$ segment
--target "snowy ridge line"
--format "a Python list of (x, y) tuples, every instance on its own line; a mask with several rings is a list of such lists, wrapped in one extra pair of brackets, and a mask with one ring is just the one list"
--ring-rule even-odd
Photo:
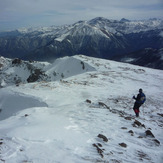
[(13, 84), (18, 85), (27, 83), (44, 81), (44, 82), (60, 80), (66, 78), (83, 73), (91, 71), (96, 71), (95, 67), (91, 67), (88, 63), (85, 63), (79, 59), (74, 57), (68, 57), (60, 58), (55, 60), (54, 63), (42, 62), (32, 62), (24, 61), (19, 59), (15, 59), (11, 60), (12, 59), (6, 59), (3, 57), (1, 57), (1, 71), (0, 78), (1, 76), (0, 86), (3, 87)]

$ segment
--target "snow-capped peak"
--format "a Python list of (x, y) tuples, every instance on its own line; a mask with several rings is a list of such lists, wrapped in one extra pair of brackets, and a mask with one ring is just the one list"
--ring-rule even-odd
[[(163, 21), (160, 19), (138, 20), (130, 20), (123, 18), (119, 21), (118, 20), (108, 19), (102, 17), (98, 17), (88, 21), (79, 21), (71, 25), (56, 26), (46, 27), (25, 28), (22, 28), (17, 30), (18, 32), (23, 34), (36, 33), (36, 32), (42, 35), (42, 36), (49, 35), (54, 35), (56, 32), (53, 31), (61, 31), (61, 34), (60, 34), (57, 32), (58, 35), (64, 34), (62, 29), (64, 29), (64, 32), (68, 32), (70, 28), (71, 29), (74, 28), (74, 29), (79, 30), (81, 27), (90, 25), (90, 29), (91, 27), (93, 28), (95, 27), (110, 30), (108, 29), (112, 29), (112, 30), (108, 32), (117, 31), (115, 32), (129, 33), (133, 32), (133, 33), (142, 31), (146, 31), (151, 30), (156, 28), (161, 29), (162, 29), (163, 23)], [(77, 34), (77, 31), (76, 32)]]

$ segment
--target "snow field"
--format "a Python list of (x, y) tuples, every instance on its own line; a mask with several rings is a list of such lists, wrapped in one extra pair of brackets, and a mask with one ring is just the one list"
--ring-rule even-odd
[[(111, 162), (135, 163), (139, 162), (148, 163), (156, 162), (161, 163), (162, 151), (162, 123), (161, 118), (157, 113), (162, 114), (162, 95), (163, 90), (162, 85), (163, 78), (162, 71), (149, 69), (131, 65), (82, 56), (75, 56), (75, 58), (93, 67), (97, 71), (88, 71), (81, 74), (81, 71), (77, 76), (77, 69), (74, 76), (72, 73), (71, 76), (60, 81), (42, 82), (27, 84), (22, 84), (18, 87), (14, 86), (10, 86), (1, 89), (0, 94), (2, 113), (4, 109), (8, 109), (7, 112), (10, 115), (5, 119), (0, 121), (0, 138), (2, 143), (0, 146), (0, 162), (15, 163), (15, 162), (50, 163), (72, 163), (95, 162)], [(135, 118), (132, 108), (134, 103), (132, 96), (137, 94), (139, 88), (143, 88), (147, 98), (147, 102), (141, 109), (140, 118)], [(160, 145), (156, 145), (152, 138), (146, 137), (145, 132), (149, 127), (156, 138), (160, 141)], [(100, 156), (97, 150), (93, 145), (99, 143), (103, 146), (99, 149), (104, 149), (102, 153), (104, 157)], [(135, 120), (139, 121), (147, 127), (132, 127)], [(108, 138), (108, 142), (103, 141), (101, 138), (97, 137), (100, 133)], [(15, 103), (10, 102), (9, 106), (5, 102), (8, 98), (14, 101), (20, 101)], [(99, 102), (102, 102), (108, 106), (112, 112), (104, 106), (99, 105)], [(127, 147), (121, 147), (119, 143), (125, 143)], [(19, 110), (11, 110), (14, 105)], [(88, 98), (92, 103), (85, 102)], [(122, 115), (117, 111), (121, 111), (125, 114)], [(68, 66), (72, 65), (69, 59)], [(131, 120), (124, 119), (129, 116)], [(133, 134), (128, 132), (132, 130)]]

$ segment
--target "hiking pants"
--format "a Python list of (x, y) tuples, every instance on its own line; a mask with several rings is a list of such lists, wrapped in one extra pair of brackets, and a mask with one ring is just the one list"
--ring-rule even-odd
[(139, 115), (139, 111), (140, 113), (139, 109), (141, 105), (142, 104), (140, 104), (136, 102), (135, 103), (133, 109), (136, 115), (137, 118)]

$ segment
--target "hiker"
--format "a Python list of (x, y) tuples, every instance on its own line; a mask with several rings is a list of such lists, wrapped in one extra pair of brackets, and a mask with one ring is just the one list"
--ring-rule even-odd
[(135, 101), (133, 109), (136, 115), (136, 117), (139, 117), (139, 110), (140, 106), (144, 103), (146, 99), (145, 94), (144, 94), (142, 89), (139, 89), (139, 95), (138, 93), (137, 97), (133, 96), (133, 99), (137, 100)]

